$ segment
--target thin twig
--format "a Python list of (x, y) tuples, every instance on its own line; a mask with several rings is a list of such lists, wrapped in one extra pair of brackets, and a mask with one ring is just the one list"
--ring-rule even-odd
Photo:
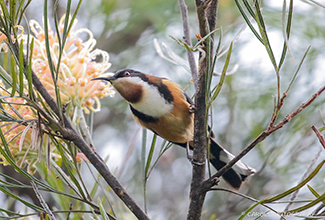
[[(252, 201), (256, 203), (260, 201), (256, 199), (248, 196), (244, 194), (240, 193), (236, 191), (224, 188), (212, 188), (208, 191), (223, 191), (235, 194), (236, 195), (240, 196), (244, 198)], [(261, 203), (261, 205), (269, 209), (280, 216), (280, 213), (275, 210), (271, 207), (263, 203)]]
[[(314, 166), (317, 160), (320, 156), (322, 152), (323, 149), (321, 147), (320, 149), (317, 153), (314, 158), (311, 162), (307, 169), (303, 175), (300, 181), (301, 182), (306, 179), (309, 174), (312, 170), (312, 169)], [(295, 200), (298, 195), (298, 192), (299, 194), (301, 188), (297, 190), (292, 194), (291, 199), (289, 200), (293, 202), (288, 203), (283, 212), (283, 213), (287, 212), (292, 205), (294, 200)]]
[(314, 125), (311, 127), (312, 129), (315, 133), (324, 149), (325, 149), (325, 139), (324, 138), (316, 127)]
[(31, 184), (34, 191), (39, 201), (42, 206), (46, 211), (46, 213), (50, 220), (56, 220), (55, 216), (54, 215), (48, 206), (46, 202), (40, 193), (35, 182), (33, 181), (31, 181)]
[[(192, 45), (190, 31), (190, 29), (188, 19), (188, 11), (187, 6), (184, 0), (178, 0), (181, 11), (181, 14), (183, 23), (184, 39), (185, 42), (191, 49)], [(192, 51), (187, 50), (187, 55), (190, 68), (192, 77), (195, 87), (196, 91), (197, 90), (198, 84), (198, 69), (195, 61), (194, 54)]]
[[(324, 202), (323, 204), (322, 202), (310, 215), (311, 216), (318, 216), (318, 212), (320, 212), (325, 206)], [(305, 218), (305, 220), (308, 220), (310, 218)], [(320, 213), (319, 216), (322, 216)], [(324, 214), (324, 211), (323, 212)]]
[(221, 176), (243, 157), (259, 143), (263, 141), (264, 139), (277, 130), (281, 128), (308, 106), (325, 90), (325, 86), (324, 86), (315, 93), (306, 103), (302, 103), (296, 110), (289, 114), (280, 122), (274, 126), (270, 127), (266, 130), (259, 134), (259, 136), (250, 144), (226, 165), (210, 178), (209, 179), (205, 181), (204, 186), (205, 184), (205, 189), (208, 190), (213, 186), (215, 182), (214, 178), (218, 178)]
[(284, 103), (284, 101), (287, 96), (286, 92), (285, 94), (284, 92), (280, 100), (280, 101), (277, 105), (273, 115), (270, 123), (268, 127), (268, 129), (272, 128), (273, 127), (276, 120), (280, 111), (280, 110), (282, 107)]

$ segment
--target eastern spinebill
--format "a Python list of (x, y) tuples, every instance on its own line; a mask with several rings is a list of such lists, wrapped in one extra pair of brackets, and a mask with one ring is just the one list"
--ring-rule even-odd
[[(130, 105), (131, 110), (135, 120), (142, 126), (152, 131), (163, 138), (180, 146), (185, 147), (189, 145), (193, 147), (194, 124), (193, 102), (185, 92), (181, 89), (179, 85), (167, 79), (154, 76), (130, 69), (119, 70), (115, 75), (108, 77), (96, 77), (91, 80), (102, 80), (109, 81), (117, 91)], [(254, 174), (257, 171), (240, 161), (238, 161), (233, 167), (226, 172), (223, 176), (226, 182), (236, 189), (240, 187), (242, 182), (250, 175)], [(210, 153), (209, 158), (212, 165), (218, 170), (227, 164), (234, 156), (222, 147), (211, 137), (209, 142), (210, 146)]]

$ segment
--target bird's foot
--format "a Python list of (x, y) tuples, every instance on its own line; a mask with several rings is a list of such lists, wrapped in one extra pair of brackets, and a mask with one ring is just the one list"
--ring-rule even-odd
[(194, 113), (196, 109), (196, 108), (194, 104), (191, 104), (189, 107), (189, 111), (190, 113)]
[(186, 148), (187, 158), (190, 162), (192, 165), (200, 166), (205, 165), (205, 161), (203, 162), (196, 161), (190, 153), (190, 151), (189, 142), (187, 142)]
[(191, 155), (187, 155), (188, 160), (189, 160), (192, 165), (200, 166), (205, 165), (205, 162), (201, 162), (197, 161), (194, 159), (193, 158)]

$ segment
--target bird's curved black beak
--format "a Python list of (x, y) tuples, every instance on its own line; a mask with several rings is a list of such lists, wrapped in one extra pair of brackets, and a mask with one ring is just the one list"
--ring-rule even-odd
[(92, 78), (91, 81), (96, 80), (103, 80), (111, 82), (117, 79), (113, 76), (109, 77), (100, 76), (102, 77), (100, 77)]

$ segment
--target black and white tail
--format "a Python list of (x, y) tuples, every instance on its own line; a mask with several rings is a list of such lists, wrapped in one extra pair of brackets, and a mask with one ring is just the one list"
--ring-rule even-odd
[[(240, 161), (239, 161), (222, 176), (227, 183), (235, 189), (239, 189), (241, 185), (242, 182), (249, 176), (255, 173), (256, 171), (255, 169), (250, 167), (244, 163)], [(216, 141), (211, 138), (210, 139), (210, 161), (213, 166), (218, 170), (219, 170), (224, 166), (231, 160), (235, 157), (233, 155), (219, 145)]]

